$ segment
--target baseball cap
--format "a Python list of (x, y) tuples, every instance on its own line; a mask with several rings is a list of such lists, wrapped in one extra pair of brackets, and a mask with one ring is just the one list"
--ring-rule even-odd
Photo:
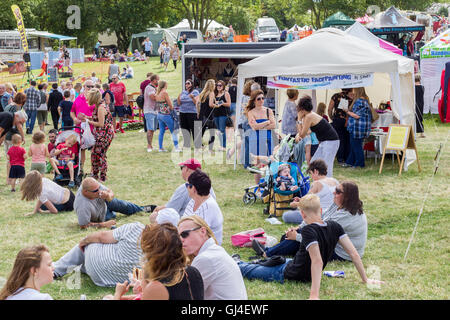
[(180, 163), (179, 162), (179, 166), (185, 166), (192, 170), (196, 170), (198, 168), (202, 169), (201, 168), (201, 163), (197, 160), (195, 158), (192, 158)]
[(176, 210), (172, 208), (165, 208), (159, 211), (156, 220), (157, 224), (170, 223), (176, 227), (177, 227), (178, 223), (180, 219), (180, 216)]

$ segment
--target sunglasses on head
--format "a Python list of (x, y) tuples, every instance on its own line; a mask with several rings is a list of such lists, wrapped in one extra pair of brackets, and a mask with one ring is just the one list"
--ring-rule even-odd
[(260, 101), (266, 99), (263, 97), (259, 97), (255, 100)]
[(186, 230), (180, 233), (181, 238), (185, 239), (186, 238), (189, 236), (190, 232), (195, 231), (201, 228), (201, 226), (198, 226), (198, 227), (188, 230)]

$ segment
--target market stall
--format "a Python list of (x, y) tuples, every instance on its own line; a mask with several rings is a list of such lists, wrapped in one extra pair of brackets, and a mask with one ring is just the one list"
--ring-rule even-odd
[(326, 19), (323, 23), (322, 29), (323, 28), (332, 27), (337, 28), (343, 30), (345, 30), (350, 26), (354, 24), (355, 20), (347, 16), (343, 13), (339, 11), (334, 14)]
[(441, 85), (441, 76), (447, 62), (450, 62), (450, 29), (447, 30), (421, 48), (420, 55), (421, 82), (424, 87), (424, 113), (438, 114), (438, 101), (440, 97), (439, 93)]
[[(246, 63), (239, 65), (238, 72), (238, 93), (236, 113), (240, 115), (242, 90), (245, 79), (257, 76), (265, 76), (271, 81), (276, 83), (282, 81), (290, 82), (289, 87), (304, 90), (312, 90), (312, 95), (315, 103), (324, 102), (328, 105), (328, 101), (325, 95), (326, 89), (365, 86), (368, 94), (371, 98), (373, 93), (385, 92), (385, 101), (392, 100), (391, 106), (394, 116), (403, 124), (414, 125), (415, 117), (414, 82), (413, 76), (414, 70), (414, 61), (392, 53), (334, 28), (326, 28), (318, 31), (309, 37), (303, 39)], [(411, 163), (415, 158), (414, 154), (408, 154), (408, 159)], [(374, 106), (378, 103), (374, 101)]]

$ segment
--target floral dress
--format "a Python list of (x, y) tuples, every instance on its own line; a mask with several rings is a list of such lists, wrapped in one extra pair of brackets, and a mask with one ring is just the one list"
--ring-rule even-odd
[[(96, 142), (92, 150), (91, 158), (92, 170), (93, 177), (96, 179), (98, 178), (98, 174), (100, 173), (100, 180), (104, 181), (106, 180), (107, 164), (107, 158), (106, 153), (114, 137), (113, 119), (111, 114), (109, 108), (105, 108), (106, 112), (105, 116), (104, 125), (103, 127), (94, 127), (93, 134), (96, 140)], [(98, 122), (98, 108), (95, 108), (92, 115), (93, 121)]]

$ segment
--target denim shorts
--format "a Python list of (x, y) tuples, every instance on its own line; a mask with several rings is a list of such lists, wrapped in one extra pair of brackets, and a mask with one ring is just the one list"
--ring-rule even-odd
[(236, 113), (236, 103), (231, 103), (230, 106), (230, 116), (234, 116)]
[(123, 118), (125, 116), (126, 112), (126, 107), (124, 106), (115, 106), (115, 109), (112, 115), (114, 117), (119, 117)]
[(58, 160), (58, 166), (66, 166), (69, 162), (73, 162), (71, 163), (75, 164), (74, 160)]
[(145, 120), (146, 122), (146, 126), (147, 130), (155, 131), (157, 128), (157, 114), (151, 113), (144, 113)]

